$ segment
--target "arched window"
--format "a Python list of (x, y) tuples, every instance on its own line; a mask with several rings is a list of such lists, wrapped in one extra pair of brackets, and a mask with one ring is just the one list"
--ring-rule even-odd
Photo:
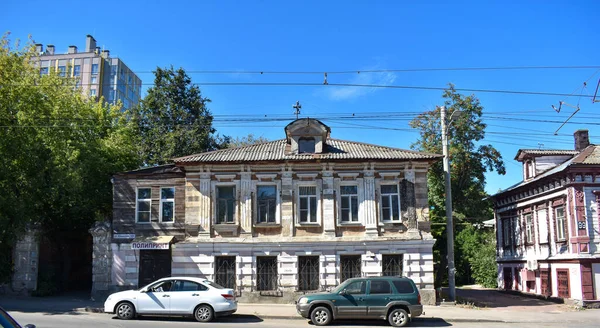
[(298, 140), (298, 153), (314, 153), (315, 151), (315, 139), (311, 137), (303, 137)]

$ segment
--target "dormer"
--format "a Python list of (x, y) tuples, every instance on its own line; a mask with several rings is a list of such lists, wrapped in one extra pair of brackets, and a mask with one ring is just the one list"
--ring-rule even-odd
[(323, 153), (325, 146), (330, 135), (331, 129), (326, 125), (318, 120), (309, 118), (304, 118), (302, 119), (298, 119), (292, 122), (285, 127), (286, 138), (287, 142), (290, 146), (290, 153), (295, 154), (316, 154)]
[(579, 153), (589, 145), (589, 141), (588, 130), (579, 130), (574, 133), (575, 145), (575, 150), (539, 149), (520, 149), (515, 157), (515, 159), (523, 164), (523, 181), (529, 180), (569, 160)]

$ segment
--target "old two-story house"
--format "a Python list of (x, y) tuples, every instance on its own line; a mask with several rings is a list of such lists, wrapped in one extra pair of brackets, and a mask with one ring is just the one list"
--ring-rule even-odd
[(291, 302), (301, 293), (326, 290), (351, 277), (387, 275), (402, 275), (412, 278), (421, 290), (423, 302), (430, 305), (435, 302), (432, 247), (434, 242), (428, 225), (427, 170), (441, 155), (404, 150), (330, 138), (330, 128), (316, 119), (298, 119), (285, 127), (285, 139), (252, 145), (197, 154), (174, 159), (173, 164), (114, 175), (114, 211), (112, 227), (100, 225), (91, 230), (95, 237), (94, 290), (98, 292), (139, 286), (168, 275), (203, 277), (235, 290), (242, 301)]
[(575, 134), (575, 150), (520, 149), (515, 159), (523, 164), (523, 181), (493, 196), (497, 231), (498, 284), (500, 288), (574, 300), (582, 302), (600, 300), (600, 234), (599, 230), (600, 190), (600, 146), (590, 145), (588, 130), (577, 130)]

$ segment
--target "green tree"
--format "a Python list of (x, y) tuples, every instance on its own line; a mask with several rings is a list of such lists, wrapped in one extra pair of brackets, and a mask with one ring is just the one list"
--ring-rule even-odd
[[(21, 49), (17, 43), (13, 48), (6, 34), (0, 42), (0, 158), (0, 191), (0, 246), (9, 249), (28, 227), (36, 226), (42, 237), (56, 242), (62, 250), (70, 247), (67, 240), (75, 236), (86, 236), (94, 220), (105, 220), (112, 212), (112, 187), (110, 179), (114, 173), (139, 167), (140, 162), (134, 139), (136, 130), (128, 118), (129, 113), (116, 106), (109, 106), (83, 95), (74, 79), (57, 76), (56, 71), (42, 77), (34, 63), (38, 59), (31, 41)], [(0, 268), (12, 268), (7, 257), (0, 259)], [(6, 280), (10, 274), (10, 269), (0, 272), (0, 280)], [(70, 259), (67, 255), (61, 261), (60, 266), (68, 268)]]
[(157, 68), (154, 72), (155, 76), (154, 85), (148, 90), (147, 94), (138, 107), (135, 116), (139, 131), (140, 153), (145, 165), (158, 165), (167, 163), (173, 158), (227, 147), (228, 138), (222, 139), (215, 135), (215, 130), (212, 125), (213, 118), (207, 106), (211, 99), (203, 97), (199, 88), (193, 84), (191, 79), (182, 68), (176, 70), (172, 68)]
[[(465, 96), (456, 92), (454, 85), (450, 84), (448, 89), (442, 95), (447, 112), (447, 117), (452, 120), (447, 124), (451, 175), (451, 182), (455, 227), (457, 235), (465, 226), (492, 218), (492, 205), (485, 191), (485, 173), (495, 171), (499, 174), (506, 174), (501, 154), (491, 145), (481, 143), (485, 136), (486, 125), (482, 120), (483, 107), (474, 95)], [(433, 224), (432, 233), (437, 240), (434, 250), (435, 261), (438, 265), (436, 272), (436, 284), (444, 283), (447, 275), (445, 217), (445, 187), (442, 161), (433, 164), (428, 175), (429, 201), (431, 208), (430, 216)], [(437, 109), (420, 114), (410, 122), (410, 126), (420, 131), (420, 138), (412, 147), (417, 150), (438, 153), (442, 153), (440, 109)], [(455, 256), (457, 272), (457, 283), (471, 283), (469, 262), (461, 252), (461, 247), (457, 244)]]
[(251, 133), (246, 136), (242, 137), (238, 137), (232, 138), (230, 139), (227, 145), (228, 148), (245, 146), (250, 145), (268, 142), (269, 140), (266, 138), (262, 136), (257, 136), (259, 137), (253, 136), (255, 135)]

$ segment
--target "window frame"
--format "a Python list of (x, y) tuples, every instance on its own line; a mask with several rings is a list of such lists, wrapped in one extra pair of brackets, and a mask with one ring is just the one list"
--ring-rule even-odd
[[(176, 187), (174, 186), (168, 187), (170, 186), (163, 186), (165, 187), (160, 187), (159, 202), (159, 222), (162, 223), (167, 223), (171, 224), (175, 222), (176, 217), (175, 212), (175, 208), (176, 204), (175, 201)], [(163, 219), (163, 203), (166, 202), (172, 202), (173, 204), (173, 217), (172, 221), (168, 221), (164, 222)], [(162, 190), (165, 189), (173, 189), (173, 198), (168, 198), (163, 200), (162, 195)]]
[[(280, 193), (281, 189), (281, 182), (256, 182), (253, 189), (255, 196), (253, 200), (254, 203), (253, 208), (253, 225), (276, 225), (281, 224), (280, 217), (281, 201), (281, 197)], [(259, 187), (263, 187), (266, 186), (271, 186), (275, 187), (275, 222), (259, 222), (259, 196), (258, 191)]]
[[(278, 282), (280, 273), (279, 270), (279, 266), (280, 262), (278, 256), (274, 255), (256, 255), (256, 290), (261, 291), (277, 291), (281, 287), (279, 281)], [(274, 267), (275, 269), (274, 276), (275, 277), (271, 276), (272, 272), (260, 272), (259, 261), (274, 261)], [(275, 281), (275, 285), (273, 289), (272, 286), (274, 280)], [(264, 289), (263, 286), (268, 286)], [(266, 281), (262, 280), (266, 278)]]
[[(563, 242), (567, 240), (568, 230), (568, 226), (567, 228), (568, 223), (566, 213), (566, 208), (563, 204), (554, 208), (555, 223), (556, 231), (556, 241), (561, 242)], [(562, 216), (562, 220), (559, 220), (558, 211), (558, 210), (562, 210), (563, 214)], [(562, 221), (562, 229), (560, 229), (559, 222)], [(558, 235), (562, 232), (562, 238)]]
[[(136, 224), (151, 224), (152, 222), (152, 188), (150, 187), (143, 187), (145, 186), (139, 187), (139, 185), (136, 189), (135, 193), (136, 197), (135, 208), (135, 218)], [(140, 199), (143, 201), (149, 201), (149, 221), (147, 222), (140, 222), (139, 219), (139, 205), (138, 203), (140, 200), (138, 197), (139, 195), (139, 189), (149, 189), (150, 191), (150, 198), (148, 198)]]
[[(297, 289), (299, 291), (314, 291), (319, 290), (321, 284), (320, 279), (320, 262), (320, 255), (297, 255), (298, 270)], [(316, 279), (314, 279), (315, 271), (311, 272), (310, 270), (301, 270), (307, 267), (300, 264), (304, 261), (310, 263), (311, 267), (315, 264), (310, 262), (316, 262), (316, 275)], [(308, 281), (306, 285), (309, 287), (303, 288), (304, 286), (302, 284), (303, 281)], [(316, 286), (311, 286), (315, 284)], [(311, 287), (316, 287), (312, 289)]]
[[(378, 186), (379, 197), (378, 202), (379, 200), (379, 222), (384, 224), (387, 223), (402, 223), (401, 198), (401, 190), (399, 181), (389, 182), (385, 181), (381, 181)], [(390, 208), (391, 212), (390, 212), (392, 219), (385, 220), (383, 216), (383, 199), (384, 195), (382, 192), (382, 186), (391, 186), (396, 186), (397, 190), (396, 194), (384, 194), (387, 196), (396, 195), (398, 198), (398, 219), (396, 220), (393, 219), (393, 203), (390, 197)]]
[[(313, 136), (310, 136), (306, 137), (302, 137), (298, 138), (298, 154), (314, 154), (316, 151), (316, 140)], [(309, 147), (311, 151), (306, 151), (306, 147)], [(302, 145), (303, 147), (300, 146)]]
[[(219, 182), (213, 181), (212, 184), (212, 197), (213, 206), (212, 204), (213, 216), (212, 224), (217, 225), (234, 225), (239, 224), (239, 214), (238, 216), (240, 197), (240, 186), (239, 181), (223, 181), (225, 182), (217, 181)], [(231, 222), (218, 222), (218, 199), (219, 201), (218, 192), (219, 187), (234, 187), (234, 198), (233, 221)]]
[[(382, 275), (387, 276), (403, 276), (404, 274), (404, 253), (397, 253), (393, 254), (389, 253), (391, 254), (382, 254), (381, 257), (381, 261)], [(386, 260), (390, 262), (394, 261), (392, 260), (397, 260), (399, 267), (400, 271), (399, 275), (386, 275)]]
[(528, 246), (535, 243), (534, 234), (534, 226), (533, 213), (529, 212), (524, 214), (523, 215), (525, 222), (525, 226), (526, 230), (525, 232), (526, 238), (525, 242)]
[[(296, 201), (295, 212), (295, 222), (297, 226), (321, 226), (321, 188), (320, 184), (316, 181), (298, 181), (294, 189), (296, 193), (294, 200)], [(303, 222), (300, 221), (301, 217), (300, 212), (301, 208), (300, 195), (300, 187), (315, 187), (316, 209), (316, 215), (315, 222), (309, 222), (311, 221)], [(309, 214), (310, 212), (310, 201), (309, 203)]]
[[(360, 184), (356, 181), (340, 181), (336, 188), (337, 194), (337, 200), (338, 204), (337, 209), (337, 214), (338, 218), (337, 221), (339, 225), (362, 225), (363, 223), (361, 207), (362, 201), (362, 192)], [(356, 198), (357, 206), (356, 221), (343, 221), (342, 202), (342, 197), (351, 197), (355, 195), (342, 195), (341, 191), (342, 187), (346, 187), (348, 186), (352, 186), (356, 187)], [(352, 205), (350, 201), (350, 208), (352, 210)], [(353, 212), (350, 209), (350, 214)]]
[[(91, 72), (90, 70), (92, 76), (93, 75), (98, 75), (99, 73), (99, 64), (96, 64), (92, 63), (91, 66)], [(93, 69), (96, 68), (96, 70)]]

